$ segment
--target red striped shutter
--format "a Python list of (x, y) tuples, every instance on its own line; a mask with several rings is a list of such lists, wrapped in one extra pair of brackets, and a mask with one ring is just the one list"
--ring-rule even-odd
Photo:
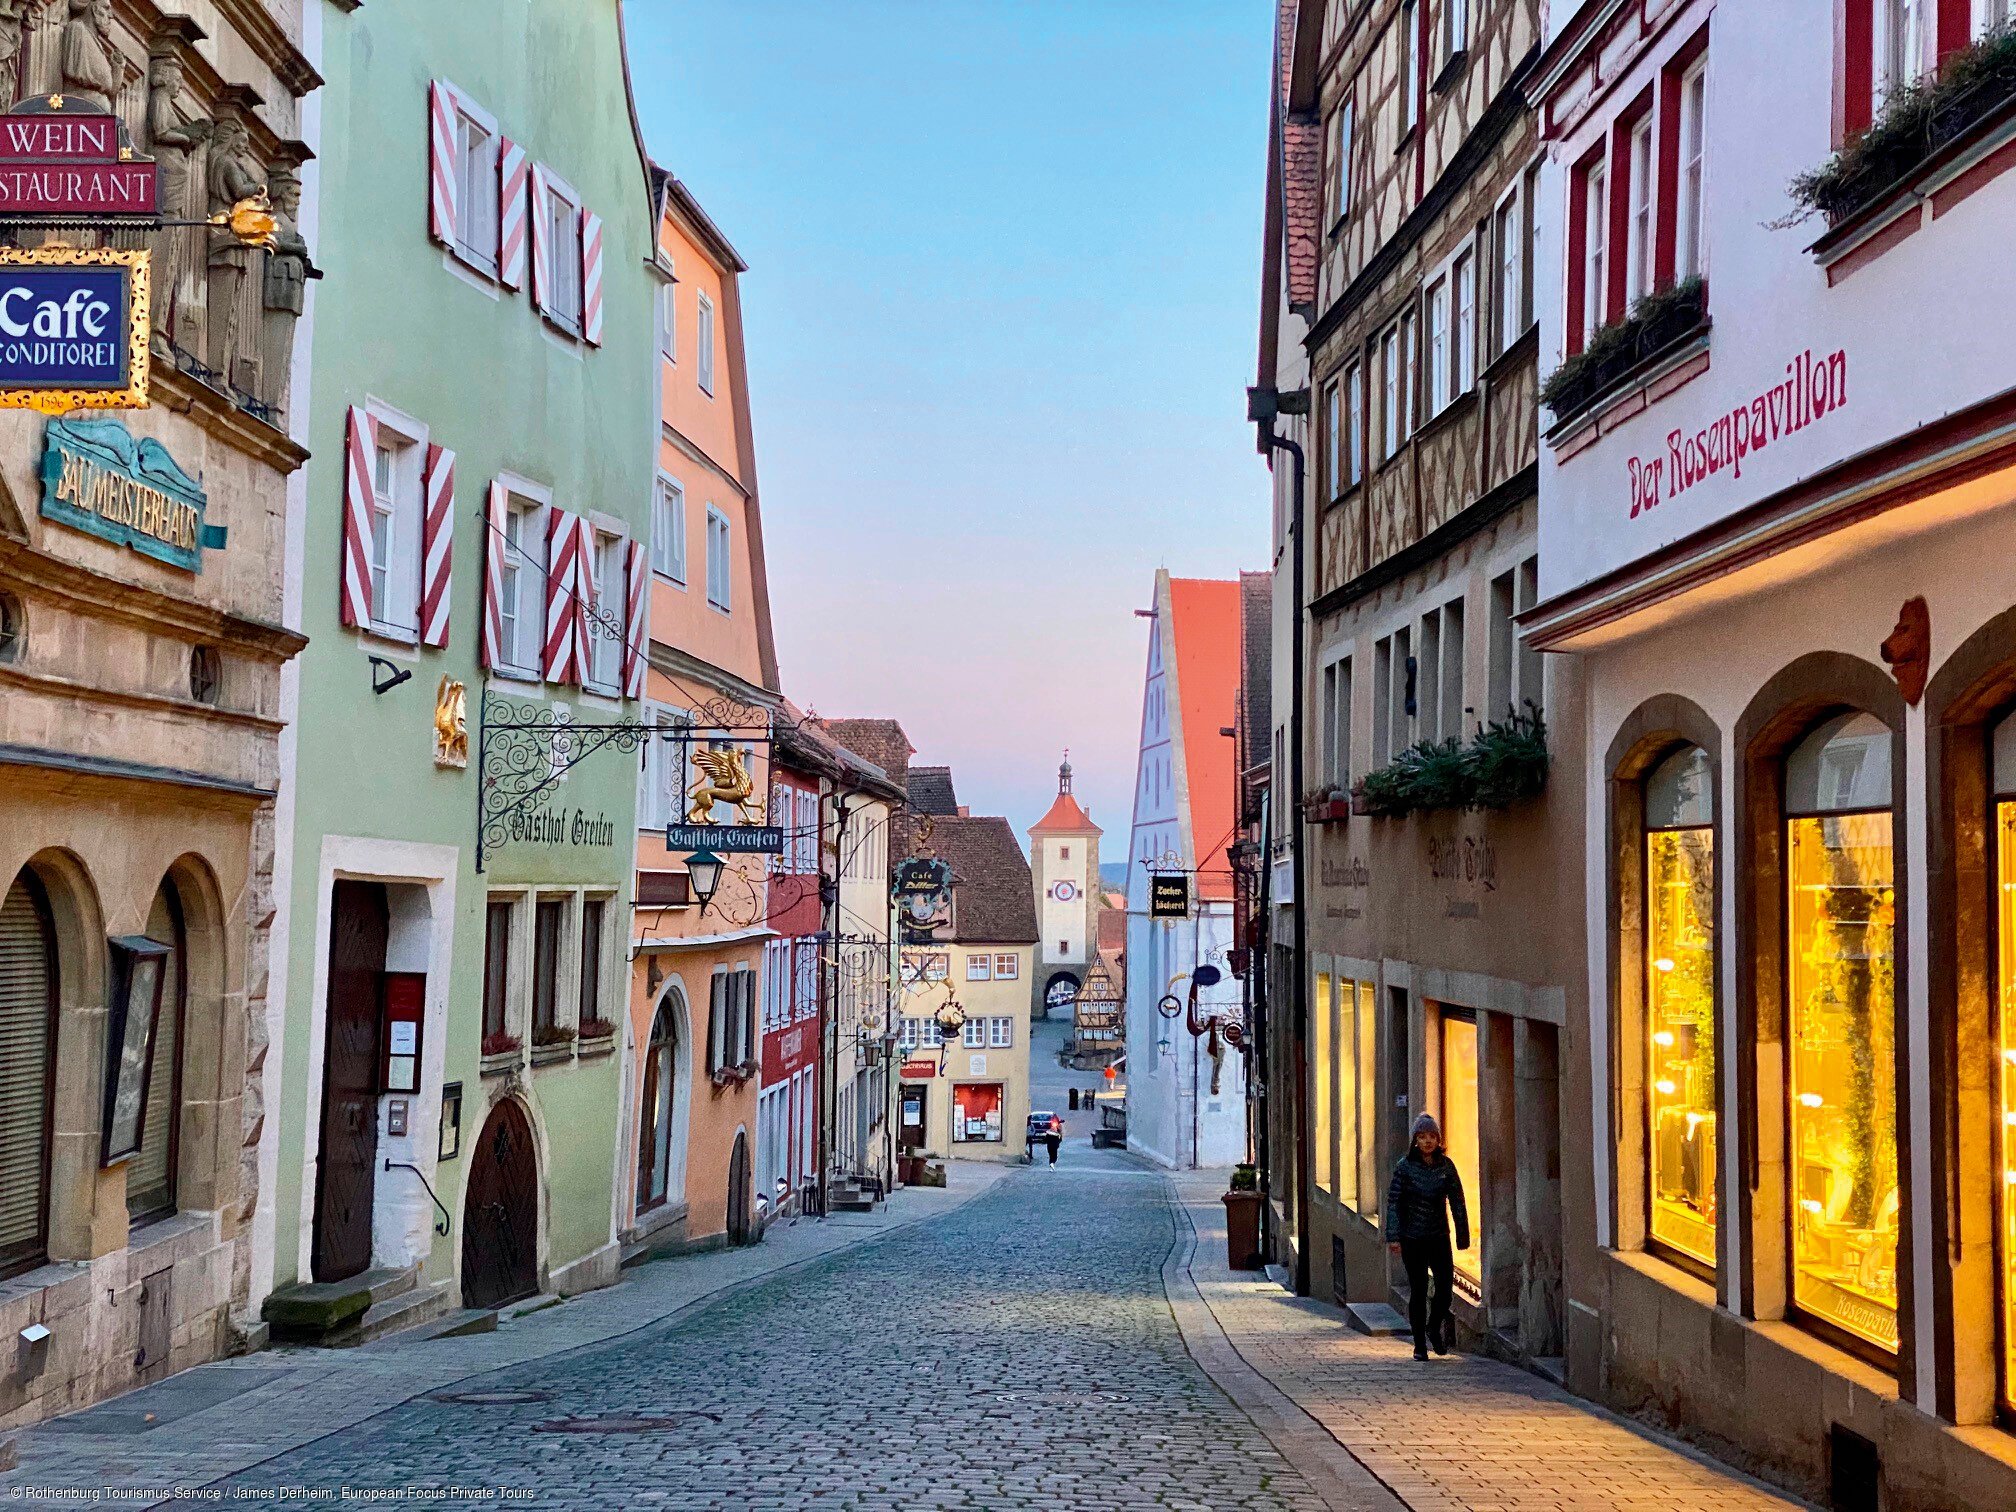
[(351, 406), (346, 417), (343, 530), (339, 608), (340, 621), (346, 626), (368, 629), (373, 621), (371, 570), (374, 524), (373, 482), (372, 471), (376, 437), (376, 423), (362, 407)]
[(603, 335), (603, 277), (604, 243), (602, 218), (584, 209), (582, 213), (583, 299), (583, 334), (589, 344), (601, 346)]
[(430, 445), (426, 455), (425, 502), (422, 523), (422, 581), (420, 615), (420, 639), (423, 646), (446, 647), (449, 642), (453, 528), (455, 452), (438, 445)]
[(592, 645), (591, 628), (590, 607), (598, 607), (606, 618), (609, 612), (608, 606), (598, 606), (594, 571), (595, 563), (596, 532), (586, 516), (572, 516), (576, 536), (575, 575), (572, 603), (574, 616), (574, 665), (571, 681), (580, 686), (586, 686), (590, 679)]
[(522, 287), (525, 278), (528, 193), (528, 158), (523, 146), (503, 138), (500, 142), (500, 195), (499, 260), (500, 280), (505, 287), (516, 290)]
[(443, 246), (454, 247), (457, 237), (456, 121), (452, 92), (448, 85), (436, 79), (429, 85), (429, 118), (430, 232)]
[(544, 632), (540, 670), (545, 680), (560, 683), (579, 680), (574, 673), (579, 660), (576, 636), (580, 617), (576, 586), (579, 572), (580, 534), (576, 527), (576, 516), (557, 508), (547, 511), (547, 567), (544, 600)]
[(625, 642), (622, 666), (623, 697), (639, 699), (644, 695), (646, 669), (648, 664), (647, 643), (648, 594), (649, 574), (646, 547), (633, 539), (625, 545), (626, 601), (624, 618)]
[(484, 578), (483, 601), (484, 618), (480, 652), (482, 665), (487, 669), (498, 669), (508, 664), (507, 648), (502, 645), (502, 570), (505, 552), (509, 549), (507, 532), (508, 491), (503, 483), (494, 481), (489, 488), (486, 504), (483, 543)]
[(529, 169), (530, 197), (529, 207), (533, 302), (543, 312), (548, 310), (553, 293), (551, 268), (553, 253), (550, 230), (545, 212), (548, 195), (546, 170), (534, 162)]

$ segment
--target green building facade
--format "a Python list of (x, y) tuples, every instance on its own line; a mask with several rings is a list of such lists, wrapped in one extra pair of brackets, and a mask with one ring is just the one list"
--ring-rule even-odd
[(299, 623), (311, 642), (294, 667), (291, 764), (281, 811), (285, 1010), (269, 1076), (271, 1320), (303, 1332), (352, 1327), (361, 1292), (375, 1287), (377, 1320), (599, 1285), (615, 1275), (611, 1195), (624, 1079), (623, 1012), (634, 865), (635, 745), (609, 729), (637, 717), (654, 462), (659, 268), (646, 162), (629, 100), (619, 0), (308, 0), (319, 15), (320, 122), (311, 191), (325, 276), (315, 296), (308, 378), (311, 452), (299, 512)]

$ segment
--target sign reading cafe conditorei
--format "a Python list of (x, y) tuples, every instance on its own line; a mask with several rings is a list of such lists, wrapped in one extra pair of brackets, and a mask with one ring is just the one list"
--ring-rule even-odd
[(134, 438), (119, 420), (103, 419), (52, 419), (47, 423), (41, 469), (41, 516), (126, 546), (159, 561), (192, 571), (201, 570), (203, 548), (221, 548), (225, 543), (225, 528), (204, 523), (207, 498), (200, 483), (185, 473), (162, 444), (149, 437)]
[(0, 407), (31, 408), (56, 416), (78, 408), (144, 408), (148, 400), (149, 353), (150, 253), (144, 250), (50, 248), (0, 251)]

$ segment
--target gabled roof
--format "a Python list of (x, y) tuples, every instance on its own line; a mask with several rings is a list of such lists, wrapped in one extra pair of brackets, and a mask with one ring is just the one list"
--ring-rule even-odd
[(921, 845), (922, 853), (936, 856), (950, 863), (953, 874), (953, 941), (1033, 945), (1039, 938), (1032, 875), (1009, 820), (998, 816), (964, 817), (954, 816), (935, 817)]
[(1069, 792), (1060, 792), (1048, 811), (1031, 829), (1031, 834), (1046, 833), (1059, 833), (1095, 835), (1104, 833)]
[(1232, 873), (1225, 849), (1234, 836), (1235, 744), (1219, 732), (1235, 723), (1240, 672), (1241, 595), (1239, 582), (1170, 578), (1168, 585), (1170, 609), (1167, 644), (1171, 647), (1180, 717), (1177, 729), (1190, 816), (1190, 845), (1196, 869), (1196, 894), (1203, 899), (1231, 899)]
[(912, 807), (921, 812), (936, 815), (957, 815), (959, 809), (950, 766), (914, 766), (909, 769), (909, 798)]

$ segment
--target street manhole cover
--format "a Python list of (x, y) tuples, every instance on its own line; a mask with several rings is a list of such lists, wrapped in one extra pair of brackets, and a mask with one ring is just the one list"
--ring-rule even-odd
[(438, 1394), (433, 1400), (444, 1403), (467, 1405), (517, 1405), (543, 1402), (550, 1399), (550, 1393), (539, 1390), (479, 1390)]
[(720, 1418), (716, 1414), (701, 1412), (685, 1412), (667, 1416), (613, 1415), (562, 1418), (536, 1425), (534, 1431), (544, 1433), (599, 1434), (631, 1434), (672, 1431), (698, 1421), (719, 1424)]

